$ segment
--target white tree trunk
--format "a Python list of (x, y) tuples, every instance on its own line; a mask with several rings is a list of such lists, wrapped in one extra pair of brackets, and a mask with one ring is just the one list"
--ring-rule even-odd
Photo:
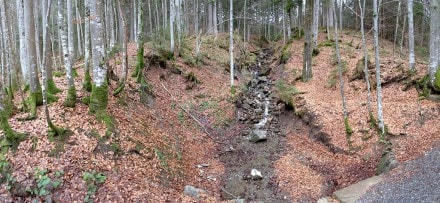
[(213, 2), (209, 1), (208, 6), (208, 30), (207, 28), (208, 32), (208, 33), (212, 33), (213, 29), (212, 30), (213, 24), (213, 20), (212, 16), (213, 18), (212, 12), (213, 14), (212, 3)]
[(40, 91), (40, 84), (38, 76), (37, 61), (37, 54), (35, 40), (35, 27), (33, 11), (33, 1), (24, 1), (24, 20), (25, 28), (26, 44), (28, 55), (28, 61), (30, 77), (30, 87), (31, 93), (36, 93)]
[(286, 22), (285, 18), (286, 20), (285, 8), (284, 8), (286, 4), (285, 1), (286, 0), (283, 0), (282, 5), (283, 6), (282, 9), (282, 23), (283, 39), (283, 45), (286, 45), (286, 40), (287, 42), (286, 37), (287, 39), (286, 33), (287, 35), (286, 30), (287, 32), (286, 27)]
[(399, 1), (398, 4), (398, 12), (396, 18), (396, 22), (394, 36), (393, 51), (393, 53), (394, 55), (395, 51), (398, 35), (399, 21), (401, 13), (401, 1)]
[(26, 43), (25, 34), (24, 21), (23, 0), (16, 0), (18, 26), (19, 38), (20, 61), (21, 68), (24, 84), (28, 84), (29, 83), (28, 79), (29, 79), (28, 67), (27, 60), (27, 54)]
[(217, 3), (216, 1), (212, 3), (214, 4), (213, 8), (213, 29), (215, 37), (217, 38), (218, 34), (218, 27), (217, 23), (218, 25), (217, 12)]
[(431, 10), (430, 29), (431, 29), (430, 36), (430, 46), (429, 44), (430, 51), (429, 72), (431, 84), (434, 85), (435, 79), (440, 80), (440, 78), (436, 78), (436, 73), (438, 70), (440, 53), (439, 55), (440, 48), (439, 50), (440, 42), (440, 22), (439, 24), (440, 18), (440, 13), (439, 8), (440, 4), (439, 1), (431, 1), (430, 10)]
[(170, 23), (170, 49), (173, 54), (174, 52), (175, 45), (174, 38), (174, 27), (175, 13), (174, 4), (174, 0), (171, 0), (170, 3), (170, 19), (169, 17)]
[(77, 29), (77, 42), (78, 48), (77, 52), (79, 56), (81, 56), (83, 55), (82, 38), (83, 35), (82, 30), (82, 18), (78, 8), (79, 2), (81, 0), (75, 0), (75, 14)]
[[(69, 37), (74, 37), (70, 35), (70, 32), (68, 24), (72, 24), (71, 23), (67, 23), (65, 18), (66, 12), (65, 13), (66, 8), (66, 4), (65, 4), (64, 0), (58, 0), (58, 18), (60, 29), (62, 52), (62, 53), (64, 64), (66, 71), (66, 75), (68, 82), (68, 84), (69, 88), (74, 86), (74, 80), (72, 70), (73, 63), (72, 65), (73, 40)], [(67, 4), (71, 3), (71, 1), (67, 0)], [(67, 6), (68, 10), (72, 6)], [(69, 20), (69, 17), (66, 19)], [(72, 43), (68, 42), (72, 41)]]
[(377, 0), (373, 0), (373, 7), (374, 27), (374, 39), (375, 59), (376, 73), (377, 93), (377, 102), (378, 120), (378, 124), (381, 131), (382, 135), (385, 133), (383, 117), (382, 102), (381, 86), (380, 65), (379, 49), (378, 24), (378, 11)]
[(105, 85), (105, 81), (107, 69), (104, 62), (105, 53), (104, 46), (104, 42), (103, 33), (104, 31), (101, 12), (103, 12), (103, 4), (101, 0), (92, 1), (90, 5), (90, 14), (91, 18), (90, 27), (91, 36), (92, 54), (93, 60), (92, 64), (93, 70), (93, 80), (96, 88)]
[(370, 119), (372, 119), (371, 117), (373, 114), (372, 115), (371, 98), (371, 91), (370, 80), (369, 82), (370, 77), (368, 69), (368, 50), (366, 45), (365, 34), (364, 25), (365, 5), (366, 0), (363, 0), (363, 7), (361, 4), (361, 0), (358, 0), (360, 10), (361, 14), (360, 19), (361, 17), (361, 29), (362, 41), (362, 45), (364, 53), (364, 72), (367, 88), (367, 108), (369, 113)]
[[(3, 47), (5, 55), (4, 59), (5, 61), (5, 71), (7, 75), (6, 80), (7, 84), (6, 87), (10, 87), (10, 86), (12, 82), (11, 72), (13, 68), (12, 52), (12, 48), (10, 40), (11, 40), (9, 34), (9, 28), (8, 26), (9, 24), (6, 17), (6, 7), (5, 0), (0, 0), (1, 12), (1, 31), (3, 34), (3, 36), (1, 40), (3, 40)], [(5, 74), (4, 72), (3, 75)]]
[(233, 0), (230, 0), (229, 24), (230, 50), (230, 86), (233, 87), (234, 85), (234, 50), (233, 31)]
[(409, 58), (409, 68), (411, 72), (415, 71), (415, 62), (414, 43), (414, 33), (413, 14), (413, 0), (408, 0), (408, 32)]
[(312, 29), (313, 33), (313, 48), (314, 50), (317, 46), (317, 43), (319, 27), (319, 14), (320, 2), (319, 0), (315, 0), (314, 2), (313, 9), (313, 25)]
[(181, 47), (182, 29), (182, 15), (181, 11), (182, 9), (181, 0), (175, 0), (176, 2), (175, 6), (176, 12), (176, 23), (177, 33), (178, 43), (178, 47)]

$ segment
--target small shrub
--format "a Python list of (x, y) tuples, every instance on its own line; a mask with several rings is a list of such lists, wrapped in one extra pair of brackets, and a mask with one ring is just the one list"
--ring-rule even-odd
[(98, 188), (98, 186), (105, 182), (106, 178), (106, 177), (103, 173), (99, 173), (94, 170), (91, 170), (93, 171), (83, 173), (83, 179), (85, 182), (87, 186), (87, 193), (84, 199), (84, 202), (90, 203), (94, 201), (90, 198), (94, 195)]
[(60, 71), (54, 71), (53, 74), (54, 77), (61, 77), (65, 75), (66, 74)]
[(34, 188), (29, 189), (30, 193), (38, 197), (42, 197), (48, 195), (52, 193), (54, 189), (58, 188), (61, 184), (62, 180), (58, 179), (64, 174), (62, 171), (56, 171), (54, 175), (55, 179), (50, 178), (49, 175), (49, 171), (46, 169), (39, 169), (38, 166), (35, 170), (34, 177), (36, 183), (36, 187)]
[(319, 44), (318, 44), (317, 48), (326, 47), (335, 47), (335, 43), (332, 41), (326, 41), (324, 42), (323, 42)]

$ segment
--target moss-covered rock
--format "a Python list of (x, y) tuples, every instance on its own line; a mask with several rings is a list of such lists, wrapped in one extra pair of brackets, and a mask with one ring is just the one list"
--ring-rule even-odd
[(68, 93), (66, 98), (63, 104), (64, 104), (65, 107), (73, 107), (71, 108), (75, 107), (76, 99), (77, 98), (76, 91), (75, 87), (73, 86), (68, 89)]
[(108, 84), (105, 83), (100, 86), (93, 86), (91, 95), (90, 96), (89, 112), (94, 114), (101, 111), (105, 111), (108, 104)]

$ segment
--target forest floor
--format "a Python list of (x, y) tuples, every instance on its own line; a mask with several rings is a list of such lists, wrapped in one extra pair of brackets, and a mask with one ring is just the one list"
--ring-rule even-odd
[[(227, 36), (221, 35), (218, 40), (207, 37), (201, 51), (204, 55), (204, 63), (197, 67), (189, 66), (183, 57), (162, 67), (147, 64), (145, 79), (148, 83), (142, 88), (131, 77), (124, 91), (117, 96), (110, 96), (107, 110), (114, 119), (115, 129), (112, 134), (106, 133), (106, 126), (88, 113), (88, 106), (78, 101), (75, 108), (66, 108), (62, 105), (67, 93), (67, 83), (65, 77), (55, 77), (56, 85), (64, 91), (58, 94), (59, 101), (49, 105), (49, 110), (55, 124), (75, 132), (64, 142), (50, 141), (47, 135), (47, 129), (42, 108), (38, 107), (38, 119), (30, 121), (21, 121), (27, 114), (18, 111), (9, 121), (14, 130), (30, 133), (29, 138), (21, 142), (16, 152), (8, 152), (7, 159), (12, 167), (11, 173), (23, 187), (35, 189), (41, 177), (34, 176), (36, 169), (48, 169), (47, 175), (54, 180), (62, 180), (62, 185), (50, 190), (50, 198), (59, 202), (83, 201), (90, 188), (83, 179), (83, 173), (95, 171), (106, 175), (105, 183), (96, 183), (97, 191), (89, 196), (96, 202), (141, 202), (147, 200), (155, 202), (188, 202), (201, 201), (182, 192), (185, 185), (191, 185), (208, 191), (200, 197), (205, 202), (217, 202), (223, 200), (221, 195), (228, 163), (221, 155), (229, 145), (223, 145), (224, 137), (241, 134), (241, 129), (237, 124), (235, 104), (240, 94), (231, 95), (229, 85)], [(334, 48), (330, 46), (320, 46), (320, 54), (313, 58), (313, 79), (305, 84), (296, 80), (302, 69), (302, 40), (294, 40), (290, 47), (291, 56), (285, 65), (279, 65), (278, 60), (273, 60), (270, 81), (282, 80), (304, 93), (294, 97), (295, 104), (303, 113), (294, 115), (293, 110), (285, 111), (279, 118), (279, 125), (286, 136), (282, 138), (283, 146), (270, 165), (273, 169), (272, 184), (291, 201), (312, 201), (330, 195), (333, 191), (374, 175), (384, 148), (380, 143), (375, 129), (369, 126), (366, 102), (366, 88), (363, 80), (348, 81), (363, 53), (360, 48), (360, 33), (345, 31), (340, 35), (342, 60), (346, 62), (345, 87), (350, 124), (354, 131), (348, 144), (342, 117), (342, 105), (337, 78), (335, 87), (330, 87), (332, 71), (337, 67), (334, 62)], [(439, 103), (419, 99), (417, 91), (413, 87), (406, 91), (402, 91), (403, 81), (389, 83), (383, 86), (383, 106), (385, 123), (392, 134), (391, 141), (394, 154), (398, 162), (405, 162), (417, 158), (438, 144), (440, 140), (440, 130), (436, 121), (440, 113)], [(393, 56), (392, 43), (381, 41), (381, 58), (382, 78), (388, 79), (400, 74), (401, 70), (408, 67), (406, 60)], [(7, 190), (8, 183), (3, 183), (0, 192), (0, 202), (29, 202), (33, 199), (45, 199), (36, 195), (24, 197), (14, 196)], [(81, 89), (83, 75), (82, 64), (76, 64), (78, 75), (75, 80), (79, 100), (90, 94)], [(134, 69), (136, 52), (135, 44), (129, 44), (129, 74)], [(247, 79), (239, 75), (236, 86), (239, 92), (244, 90)], [(119, 58), (109, 61), (115, 68), (116, 74), (120, 73)], [(418, 60), (417, 67), (421, 75), (426, 68), (426, 63)], [(372, 109), (376, 113), (376, 95), (372, 93)], [(273, 43), (276, 48), (275, 57), (279, 57), (282, 47)], [(320, 35), (318, 44), (326, 43), (324, 33)], [(194, 75), (200, 83), (188, 80), (188, 75)], [(110, 86), (111, 93), (118, 85), (112, 80)], [(148, 43), (146, 55), (154, 51)], [(373, 57), (373, 46), (369, 43), (369, 54)], [(192, 117), (196, 118), (206, 129), (207, 133)], [(56, 176), (56, 171), (63, 171), (63, 176)], [(250, 50), (257, 51), (259, 47), (249, 46)], [(141, 93), (144, 88), (149, 91)]]

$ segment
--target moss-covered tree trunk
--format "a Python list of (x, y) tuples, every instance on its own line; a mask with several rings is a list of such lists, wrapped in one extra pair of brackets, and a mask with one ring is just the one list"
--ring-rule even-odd
[(64, 105), (68, 107), (74, 107), (76, 100), (76, 91), (74, 81), (73, 70), (72, 72), (74, 50), (73, 39), (73, 27), (71, 22), (73, 19), (72, 4), (71, 0), (67, 0), (67, 22), (65, 17), (66, 13), (66, 5), (64, 0), (58, 0), (58, 20), (60, 27), (60, 32), (62, 49), (64, 64), (66, 71), (66, 75), (68, 82), (68, 92), (65, 102), (64, 100)]
[(42, 105), (42, 94), (38, 74), (36, 53), (35, 34), (35, 28), (33, 8), (33, 1), (24, 1), (24, 17), (25, 27), (26, 43), (28, 51), (28, 58), (30, 85), (30, 93), (28, 101), (29, 101), (30, 113), (29, 119), (33, 119), (36, 118), (37, 105)]
[(107, 106), (108, 100), (108, 87), (106, 77), (107, 69), (105, 61), (104, 38), (103, 20), (102, 16), (103, 8), (103, 4), (102, 0), (90, 2), (90, 15), (93, 16), (90, 23), (91, 33), (92, 56), (93, 78), (94, 83), (91, 94), (90, 98), (89, 111), (92, 113), (100, 113), (105, 112)]
[(86, 14), (85, 21), (84, 37), (85, 45), (85, 54), (84, 61), (85, 65), (84, 69), (85, 75), (83, 83), (83, 87), (86, 91), (91, 92), (92, 90), (92, 85), (90, 71), (91, 58), (90, 60), (91, 54), (91, 49), (90, 30), (90, 14), (89, 1), (87, 0), (85, 2), (85, 16)]
[(127, 43), (128, 39), (127, 38), (128, 34), (128, 30), (126, 25), (125, 16), (121, 7), (121, 4), (119, 0), (117, 1), (118, 5), (118, 12), (120, 16), (122, 28), (124, 32), (124, 33), (122, 36), (122, 55), (123, 53), (122, 60), (122, 75), (120, 79), (120, 83), (117, 89), (115, 90), (114, 95), (116, 95), (122, 91), (124, 89), (127, 77), (128, 72)]
[(142, 1), (138, 1), (138, 22), (137, 45), (138, 50), (137, 51), (137, 61), (135, 70), (131, 76), (136, 77), (136, 82), (140, 83), (142, 79), (142, 75), (143, 69), (145, 65), (144, 60), (144, 48), (143, 29), (144, 29), (143, 22), (143, 11), (144, 13), (143, 5)]

